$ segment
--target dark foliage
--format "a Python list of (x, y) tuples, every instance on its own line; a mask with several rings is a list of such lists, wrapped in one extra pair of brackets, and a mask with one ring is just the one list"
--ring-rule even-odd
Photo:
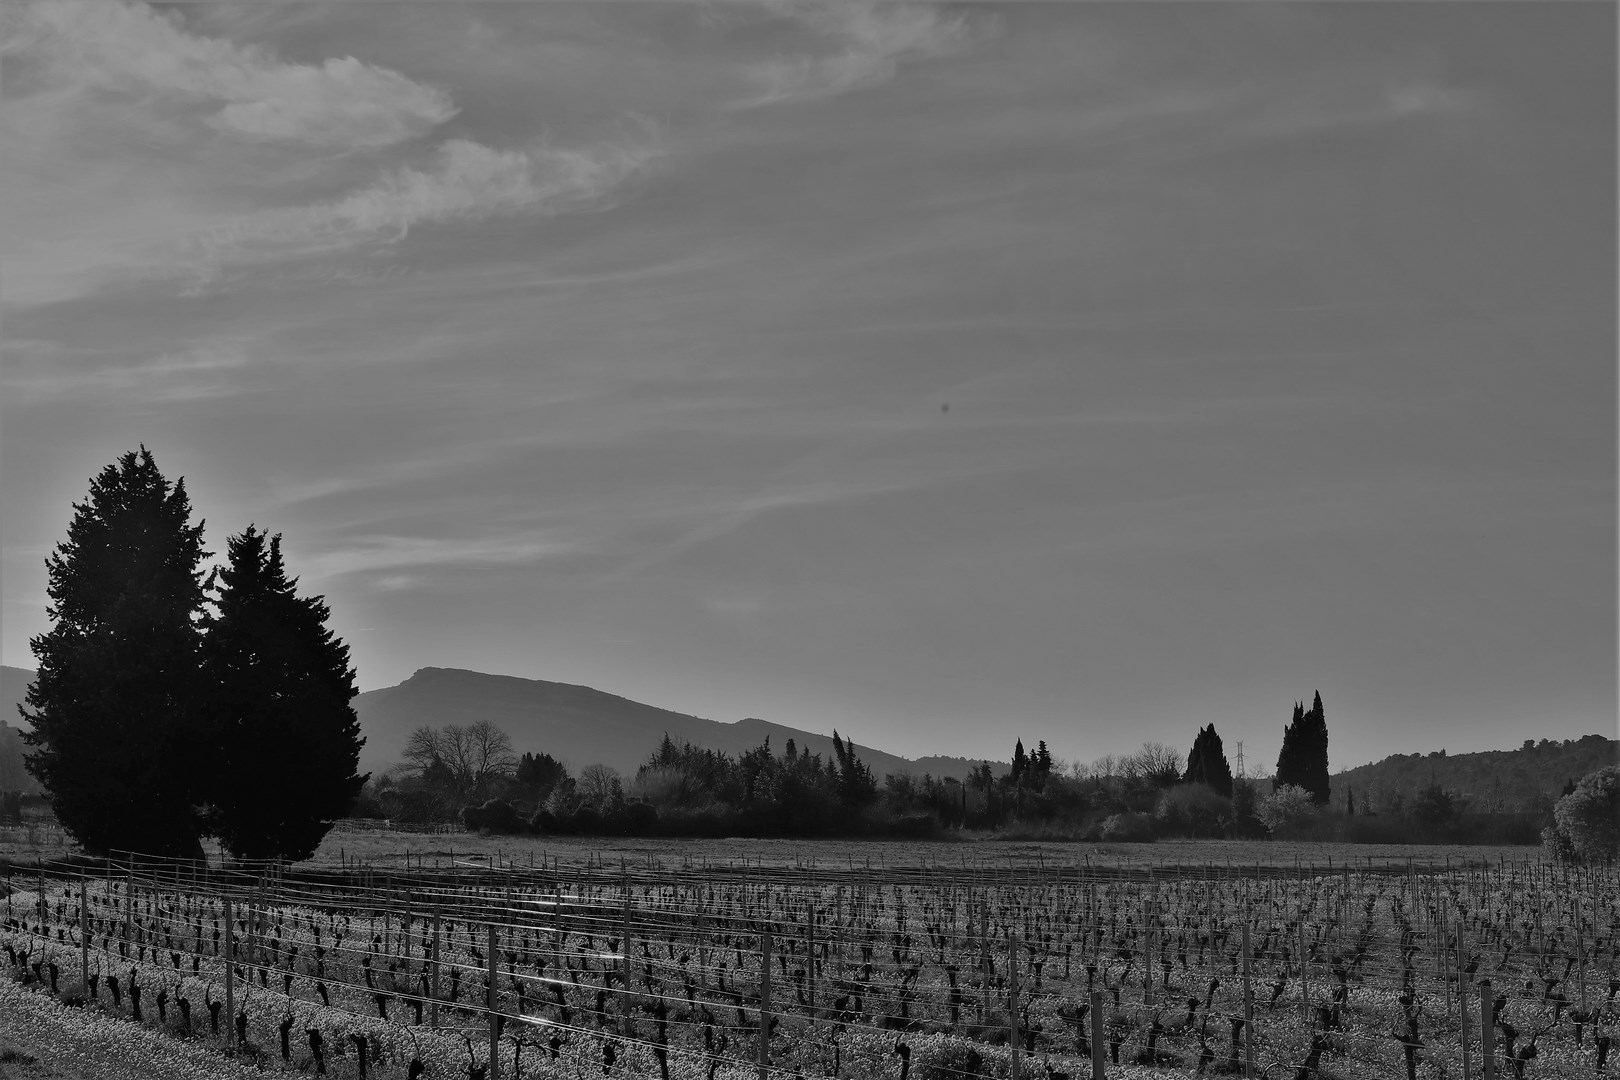
[(1182, 777), (1183, 782), (1204, 785), (1230, 800), (1233, 793), (1233, 779), (1231, 769), (1225, 755), (1222, 740), (1211, 723), (1199, 731), (1189, 755), (1186, 770)]
[(538, 798), (543, 799), (568, 772), (564, 764), (546, 753), (535, 754), (524, 752), (515, 771), (515, 782)]
[(351, 701), (357, 692), (347, 646), (325, 626), (330, 612), (321, 597), (299, 597), (286, 574), (279, 535), (269, 536), (252, 527), (228, 541), (228, 565), (222, 570), (215, 612), (205, 623), (201, 668), (208, 717), (209, 747), (216, 757), (207, 770), (211, 830), (238, 858), (302, 860), (312, 855), (334, 820), (345, 816), (366, 779), (356, 769), (363, 740)]
[(1305, 711), (1302, 703), (1296, 703), (1293, 718), (1285, 730), (1282, 748), (1278, 761), (1275, 781), (1277, 786), (1297, 785), (1311, 794), (1313, 803), (1327, 805), (1330, 795), (1328, 764), (1328, 737), (1321, 697), (1317, 692), (1310, 712)]
[(1336, 790), (1354, 784), (1356, 814), (1390, 815), (1399, 803), (1407, 806), (1427, 786), (1437, 783), (1467, 799), (1470, 812), (1497, 815), (1533, 814), (1548, 819), (1570, 776), (1580, 777), (1605, 766), (1620, 763), (1620, 742), (1596, 734), (1574, 740), (1527, 739), (1513, 749), (1457, 754), (1442, 753), (1393, 755), (1379, 761), (1355, 767), (1334, 778)]
[(92, 480), (88, 500), (75, 505), (67, 536), (47, 560), (50, 630), (30, 642), (39, 665), (21, 714), (29, 721), (27, 768), (48, 789), (56, 818), (88, 852), (132, 851), (155, 855), (193, 857), (200, 853), (196, 755), (200, 746), (196, 662), (201, 634), (194, 617), (203, 605), (202, 524), (190, 524), (191, 509), (183, 480), (170, 485), (145, 447), (121, 457)]
[(470, 832), (484, 832), (500, 834), (515, 834), (525, 831), (525, 824), (512, 803), (502, 800), (491, 800), (477, 807), (469, 807), (462, 812), (462, 826)]

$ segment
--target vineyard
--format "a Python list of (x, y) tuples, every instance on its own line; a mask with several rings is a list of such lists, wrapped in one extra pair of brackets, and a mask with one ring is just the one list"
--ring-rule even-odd
[(1620, 871), (1532, 864), (1419, 871), (1405, 866), (1299, 869), (911, 866), (615, 863), (542, 857), (537, 865), (459, 860), (441, 866), (210, 870), (143, 860), (16, 869), (8, 875), (1, 942), (11, 979), (75, 1005), (222, 1049), (261, 1069), (364, 1078), (678, 1077), (691, 1080), (755, 1077), (1032, 1078), (1229, 1076), (1320, 1078), (1620, 1077), (1613, 1045), (1620, 980)]

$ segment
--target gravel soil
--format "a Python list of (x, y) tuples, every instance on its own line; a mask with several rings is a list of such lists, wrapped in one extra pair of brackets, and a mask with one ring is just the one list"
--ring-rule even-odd
[(46, 993), (0, 977), (0, 1080), (234, 1080), (263, 1074), (232, 1061), (195, 1042), (185, 1041), (92, 1009), (66, 1007)]

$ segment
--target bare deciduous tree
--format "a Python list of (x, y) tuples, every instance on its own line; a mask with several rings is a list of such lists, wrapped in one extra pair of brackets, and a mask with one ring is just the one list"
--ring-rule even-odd
[(622, 788), (619, 774), (611, 767), (600, 764), (592, 764), (582, 770), (577, 782), (577, 793), (583, 800), (599, 809), (604, 809), (616, 801), (622, 799)]
[(478, 721), (467, 726), (449, 725), (442, 728), (421, 727), (412, 732), (404, 752), (404, 760), (417, 772), (419, 779), (432, 782), (436, 777), (451, 788), (451, 795), (457, 803), (464, 804), (486, 797), (497, 780), (511, 775), (518, 763), (510, 738), (504, 731), (489, 721)]
[(1182, 756), (1175, 747), (1159, 742), (1145, 742), (1141, 748), (1132, 758), (1135, 775), (1160, 787), (1168, 787), (1179, 781), (1182, 773)]

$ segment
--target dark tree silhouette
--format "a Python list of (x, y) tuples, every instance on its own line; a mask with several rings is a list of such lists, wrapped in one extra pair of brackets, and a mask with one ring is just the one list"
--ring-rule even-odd
[(202, 524), (190, 524), (191, 506), (182, 480), (169, 484), (144, 445), (93, 477), (87, 502), (76, 503), (66, 538), (47, 560), (50, 630), (30, 641), (39, 668), (20, 713), (33, 727), (23, 737), (35, 750), (26, 757), (27, 768), (47, 789), (57, 819), (89, 853), (129, 851), (154, 855), (193, 857), (200, 854), (194, 752), (198, 745), (195, 665), (200, 633), (195, 619), (204, 597)]
[(1189, 754), (1187, 768), (1182, 778), (1183, 782), (1204, 784), (1224, 797), (1231, 798), (1233, 793), (1233, 779), (1230, 766), (1225, 756), (1221, 738), (1212, 724), (1200, 730)]
[(1328, 762), (1328, 739), (1321, 697), (1317, 691), (1311, 712), (1306, 712), (1302, 703), (1296, 702), (1292, 720), (1285, 730), (1282, 748), (1279, 756), (1275, 782), (1277, 786), (1296, 785), (1310, 793), (1314, 804), (1327, 805), (1330, 793)]
[(853, 742), (841, 740), (835, 728), (833, 735), (833, 744), (837, 769), (837, 786), (839, 800), (847, 807), (859, 807), (870, 803), (876, 795), (876, 782), (871, 770), (856, 756)]
[(216, 613), (207, 618), (201, 667), (216, 760), (209, 772), (210, 828), (238, 858), (302, 860), (312, 855), (334, 820), (344, 816), (367, 778), (355, 772), (363, 739), (351, 700), (358, 693), (347, 646), (325, 625), (330, 613), (322, 597), (299, 597), (284, 568), (280, 535), (270, 536), (251, 527), (228, 541), (228, 566), (221, 571)]
[(548, 792), (562, 779), (568, 775), (568, 771), (562, 763), (547, 753), (536, 754), (525, 752), (521, 756), (515, 772), (515, 779), (519, 784), (543, 794)]

